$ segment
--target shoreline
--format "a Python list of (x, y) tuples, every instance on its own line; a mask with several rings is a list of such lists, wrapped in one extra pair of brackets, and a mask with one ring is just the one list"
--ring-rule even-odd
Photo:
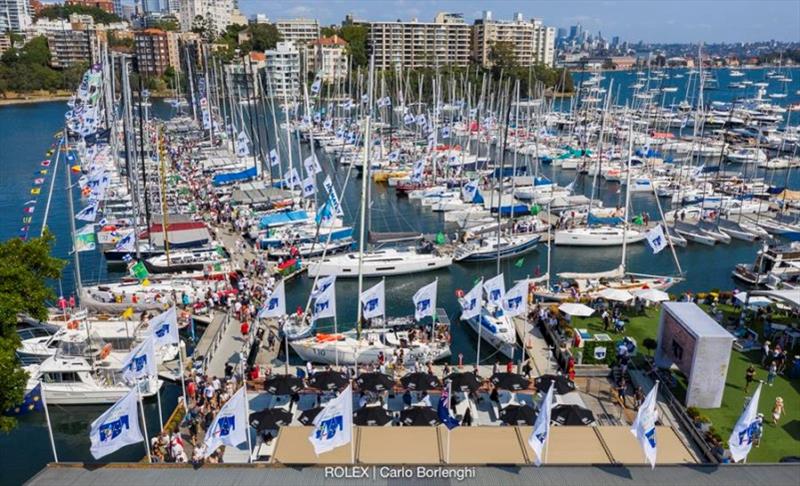
[(7, 106), (53, 102), (70, 100), (71, 96), (69, 95), (54, 95), (52, 96), (48, 96), (38, 97), (40, 96), (25, 98), (16, 98), (0, 99), (0, 107)]

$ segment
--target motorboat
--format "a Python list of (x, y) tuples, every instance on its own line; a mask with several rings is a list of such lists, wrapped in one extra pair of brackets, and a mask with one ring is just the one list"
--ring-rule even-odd
[(229, 258), (223, 247), (219, 247), (218, 249), (210, 250), (184, 251), (170, 252), (169, 255), (164, 254), (146, 259), (143, 262), (146, 268), (153, 273), (167, 273), (182, 272), (201, 271), (206, 268), (219, 266), (228, 262)]
[(754, 263), (750, 264), (737, 264), (732, 273), (733, 277), (754, 286), (765, 284), (770, 274), (782, 280), (787, 280), (800, 276), (800, 242), (793, 242), (785, 245), (766, 246), (758, 251)]
[(617, 246), (622, 245), (624, 241), (628, 244), (638, 243), (645, 239), (645, 233), (631, 229), (625, 230), (621, 227), (601, 225), (560, 230), (556, 230), (554, 234), (554, 244), (558, 246), (589, 246), (593, 247), (610, 246)]
[(501, 235), (498, 239), (495, 235), (486, 234), (481, 237), (464, 244), (458, 246), (453, 256), (454, 260), (459, 262), (496, 260), (498, 257), (502, 259), (509, 258), (521, 255), (533, 250), (541, 239), (541, 235), (533, 233), (523, 233), (521, 234), (509, 234)]
[[(453, 256), (440, 253), (437, 249), (431, 246), (427, 248), (411, 247), (377, 249), (373, 251), (364, 252), (361, 264), (361, 271), (364, 277), (379, 277), (400, 275), (430, 271), (448, 267), (453, 263)], [(334, 275), (345, 278), (358, 277), (359, 273), (359, 252), (349, 252), (328, 257), (308, 263), (308, 274), (314, 276), (319, 275), (323, 276)]]
[(493, 304), (484, 304), (480, 314), (465, 320), (476, 334), (479, 334), (481, 339), (488, 343), (495, 349), (511, 360), (514, 358), (514, 352), (516, 345), (516, 334), (512, 318), (505, 314), (502, 309)]

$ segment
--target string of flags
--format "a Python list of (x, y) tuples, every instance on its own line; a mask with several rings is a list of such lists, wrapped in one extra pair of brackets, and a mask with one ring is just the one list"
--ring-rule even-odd
[(45, 154), (46, 158), (40, 162), (39, 167), (33, 174), (33, 178), (29, 193), (32, 198), (23, 204), (23, 208), (22, 225), (19, 231), (19, 237), (24, 241), (28, 240), (31, 225), (33, 220), (33, 216), (36, 212), (39, 198), (46, 183), (52, 161), (51, 157), (56, 153), (59, 147), (54, 142)]

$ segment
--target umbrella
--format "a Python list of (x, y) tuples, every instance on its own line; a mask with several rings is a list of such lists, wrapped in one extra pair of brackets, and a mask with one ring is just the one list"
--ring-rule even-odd
[(528, 388), (530, 385), (530, 381), (523, 376), (515, 373), (500, 372), (492, 375), (490, 379), (493, 384), (500, 389), (516, 391)]
[(365, 406), (357, 411), (354, 415), (354, 423), (357, 425), (376, 425), (381, 426), (385, 425), (392, 420), (392, 416), (387, 410), (380, 406)]
[(645, 289), (635, 293), (636, 296), (647, 301), (652, 302), (661, 302), (670, 300), (669, 294), (663, 291), (656, 289)]
[(308, 380), (308, 386), (322, 390), (339, 390), (345, 387), (350, 382), (346, 374), (341, 372), (330, 370), (326, 370), (324, 371), (316, 371)]
[(481, 386), (481, 382), (473, 372), (456, 372), (449, 374), (446, 378), (446, 380), (451, 382), (452, 389), (464, 392), (473, 392)]
[(387, 375), (379, 372), (371, 372), (369, 373), (363, 373), (355, 380), (360, 390), (363, 391), (380, 392), (388, 390), (394, 385), (394, 380)]
[(269, 378), (265, 383), (264, 389), (268, 393), (275, 395), (287, 395), (295, 393), (303, 388), (302, 380), (292, 375), (276, 375)]
[(314, 407), (303, 411), (298, 418), (299, 422), (304, 425), (310, 425), (318, 414), (322, 411), (324, 407)]
[(583, 304), (577, 303), (565, 303), (558, 306), (559, 310), (566, 314), (571, 316), (586, 317), (590, 316), (594, 313), (594, 309)]
[(549, 389), (551, 382), (555, 381), (555, 393), (560, 394), (565, 394), (575, 390), (575, 384), (563, 375), (557, 375), (547, 374), (539, 377), (534, 380), (537, 391), (545, 392)]
[(424, 372), (416, 372), (405, 375), (401, 378), (401, 382), (404, 387), (410, 390), (418, 390), (418, 391), (435, 389), (440, 386), (439, 380), (434, 375)]
[(633, 299), (634, 297), (631, 293), (625, 290), (612, 288), (605, 288), (596, 295), (599, 297), (608, 300), (612, 301), (627, 302)]
[(277, 408), (272, 409), (265, 409), (259, 412), (251, 413), (249, 417), (249, 422), (252, 427), (256, 428), (258, 432), (265, 430), (275, 429), (281, 426), (289, 425), (292, 420), (292, 414), (285, 409)]
[(589, 410), (573, 404), (562, 404), (553, 407), (551, 414), (551, 420), (559, 425), (590, 425), (595, 422), (594, 414)]
[(508, 405), (500, 411), (500, 418), (503, 423), (510, 425), (533, 425), (535, 420), (536, 412), (533, 407), (525, 405)]
[(400, 413), (400, 421), (407, 426), (421, 426), (436, 425), (439, 421), (437, 412), (429, 407), (415, 406), (402, 410)]

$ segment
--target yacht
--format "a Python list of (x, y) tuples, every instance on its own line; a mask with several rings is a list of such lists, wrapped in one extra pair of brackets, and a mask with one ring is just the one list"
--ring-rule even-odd
[[(469, 325), (480, 337), (505, 356), (510, 359), (514, 359), (514, 351), (516, 344), (516, 335), (514, 327), (513, 319), (505, 314), (502, 309), (493, 304), (484, 304), (480, 314), (465, 320)], [(480, 324), (480, 331), (477, 329)]]
[(181, 251), (173, 252), (168, 255), (164, 254), (152, 257), (144, 260), (145, 267), (152, 273), (165, 273), (182, 272), (203, 270), (204, 268), (222, 264), (228, 262), (228, 257), (226, 252), (221, 248), (216, 250)]
[[(431, 271), (450, 266), (453, 261), (453, 256), (442, 254), (436, 249), (431, 246), (427, 248), (406, 247), (402, 248), (385, 248), (364, 253), (361, 268), (364, 277), (379, 277), (399, 275)], [(324, 276), (333, 275), (346, 278), (351, 277), (356, 278), (359, 274), (359, 258), (358, 251), (327, 257), (321, 260), (312, 262), (308, 265), (309, 275), (319, 275)]]
[(582, 227), (555, 231), (554, 244), (558, 246), (591, 246), (595, 247), (604, 246), (617, 246), (622, 245), (624, 241), (631, 244), (643, 241), (646, 238), (644, 233), (632, 229), (624, 230), (620, 227), (608, 226), (592, 226), (590, 227)]
[(500, 236), (499, 241), (496, 235), (485, 235), (480, 238), (458, 246), (452, 258), (456, 261), (482, 261), (493, 260), (499, 257), (502, 259), (521, 255), (533, 250), (541, 239), (540, 235), (533, 233), (523, 233), (521, 234), (509, 234)]
[(761, 285), (766, 283), (770, 275), (783, 280), (787, 280), (800, 276), (800, 242), (793, 242), (787, 245), (777, 246), (766, 246), (757, 253), (754, 263), (750, 264), (737, 264), (732, 273), (733, 277), (751, 285)]

